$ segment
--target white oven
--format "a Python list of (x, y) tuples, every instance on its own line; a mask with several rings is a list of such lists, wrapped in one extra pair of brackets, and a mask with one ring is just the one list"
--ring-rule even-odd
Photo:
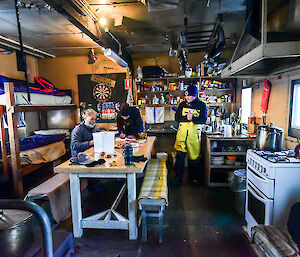
[(273, 214), (273, 203), (274, 203), (273, 199), (269, 199), (258, 189), (249, 181), (247, 181), (246, 202), (246, 211), (245, 216), (247, 223), (247, 228), (249, 236), (251, 233), (251, 228), (256, 225), (259, 224), (264, 224), (268, 225), (272, 224)]
[(294, 203), (300, 201), (300, 160), (291, 159), (292, 162), (282, 163), (275, 163), (256, 154), (255, 150), (248, 150), (247, 155), (247, 176), (246, 199), (245, 217), (247, 224), (247, 231), (250, 236), (251, 234), (251, 228), (257, 224), (274, 225), (286, 225), (287, 220), (290, 208)]

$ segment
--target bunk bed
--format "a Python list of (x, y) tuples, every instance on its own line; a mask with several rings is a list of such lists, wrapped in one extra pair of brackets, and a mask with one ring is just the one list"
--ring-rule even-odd
[[(1, 151), (3, 168), (2, 181), (8, 180), (12, 174), (15, 195), (19, 197), (24, 197), (23, 180), (23, 176), (43, 167), (45, 165), (50, 163), (54, 160), (65, 154), (65, 149), (63, 139), (56, 135), (56, 139), (53, 141), (54, 136), (50, 137), (46, 136), (36, 135), (25, 139), (25, 145), (19, 140), (17, 130), (17, 113), (22, 112), (39, 112), (39, 117), (40, 129), (47, 129), (47, 111), (68, 109), (70, 112), (72, 124), (75, 125), (75, 115), (76, 105), (71, 103), (72, 99), (71, 90), (55, 92), (40, 92), (40, 89), (35, 90), (33, 85), (29, 90), (31, 100), (28, 99), (27, 88), (17, 84), (22, 81), (16, 80), (16, 87), (12, 81), (3, 81), (4, 88), (0, 88), (0, 119), (1, 141)], [(8, 139), (7, 141), (4, 125), (4, 114), (6, 119), (8, 127)], [(28, 163), (24, 162), (24, 156), (29, 159)], [(48, 141), (43, 146), (42, 141)], [(28, 148), (26, 144), (32, 145)], [(33, 156), (41, 158), (33, 158)]]

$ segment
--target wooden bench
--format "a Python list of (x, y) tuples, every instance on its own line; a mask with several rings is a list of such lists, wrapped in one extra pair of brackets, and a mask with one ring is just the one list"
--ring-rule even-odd
[(151, 217), (158, 218), (159, 234), (159, 243), (162, 243), (163, 231), (163, 212), (168, 204), (167, 172), (166, 161), (167, 160), (151, 159), (148, 164), (146, 168), (145, 175), (139, 197), (139, 208), (141, 211), (141, 216), (142, 220), (141, 224), (142, 228), (142, 240), (143, 242), (147, 241), (147, 226), (150, 224), (146, 221)]

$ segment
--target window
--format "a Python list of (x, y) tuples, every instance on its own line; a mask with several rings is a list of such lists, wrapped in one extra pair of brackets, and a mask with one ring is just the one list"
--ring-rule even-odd
[(248, 117), (250, 117), (251, 113), (251, 108), (252, 92), (252, 88), (250, 87), (246, 88), (242, 88), (241, 101), (241, 119), (242, 123), (247, 124), (248, 124)]
[(300, 135), (300, 80), (294, 80), (292, 81), (291, 94), (290, 110), (289, 129), (289, 135), (295, 137), (299, 137)]

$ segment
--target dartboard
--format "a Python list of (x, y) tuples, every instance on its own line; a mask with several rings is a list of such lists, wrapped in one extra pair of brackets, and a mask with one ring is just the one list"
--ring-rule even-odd
[(105, 101), (109, 99), (111, 95), (111, 91), (110, 87), (105, 84), (98, 84), (94, 87), (93, 91), (93, 95), (96, 100), (101, 101), (99, 102)]

